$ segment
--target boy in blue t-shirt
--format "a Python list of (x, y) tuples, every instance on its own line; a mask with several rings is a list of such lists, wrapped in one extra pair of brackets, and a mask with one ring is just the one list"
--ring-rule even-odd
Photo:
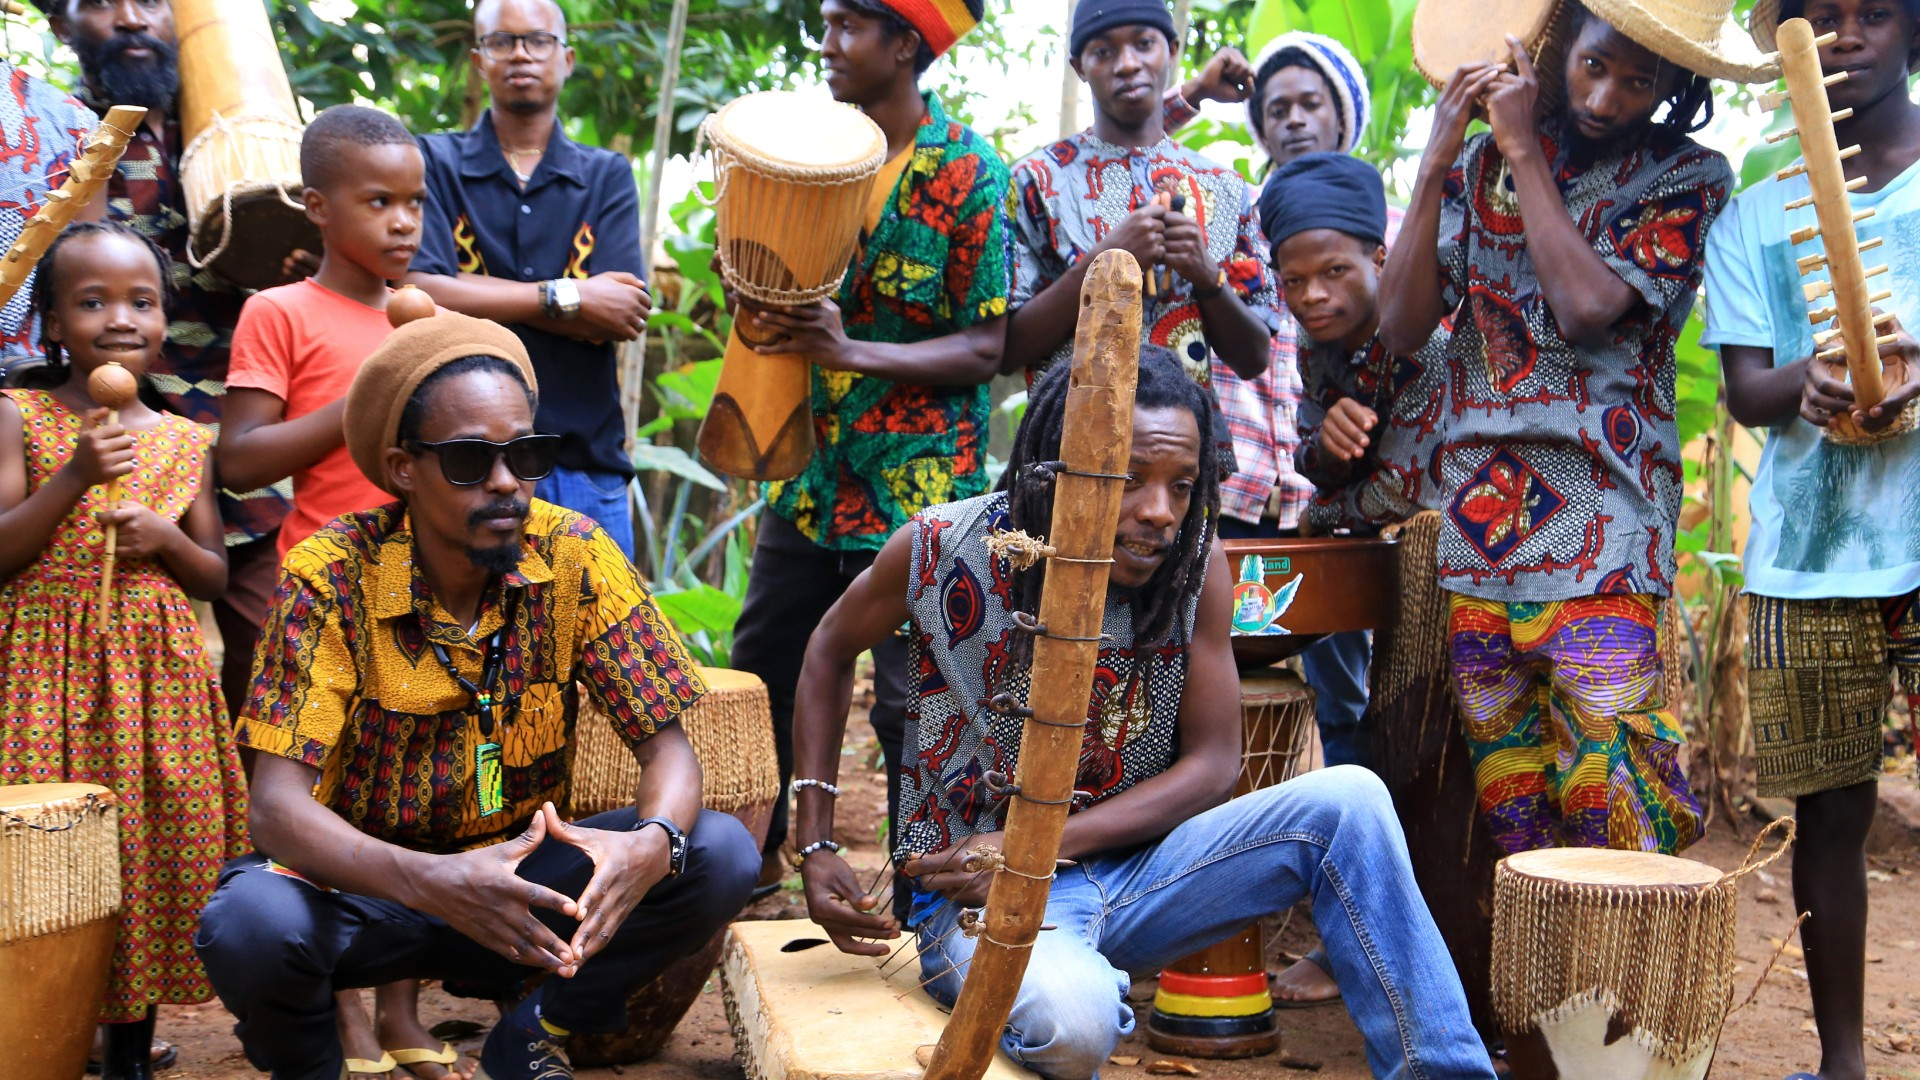
[(1851, 77), (1829, 89), (1831, 105), (1854, 113), (1835, 127), (1841, 145), (1863, 148), (1846, 163), (1847, 177), (1867, 180), (1851, 205), (1876, 212), (1858, 228), (1862, 239), (1886, 238), (1874, 256), (1892, 269), (1873, 284), (1892, 290), (1898, 340), (1881, 349), (1886, 366), (1887, 400), (1869, 411), (1858, 409), (1841, 365), (1817, 359), (1803, 285), (1826, 274), (1801, 278), (1795, 260), (1821, 252), (1817, 241), (1794, 245), (1789, 233), (1816, 221), (1812, 208), (1786, 210), (1786, 204), (1810, 193), (1805, 176), (1762, 182), (1736, 198), (1707, 244), (1707, 328), (1702, 340), (1720, 350), (1731, 414), (1743, 424), (1770, 428), (1751, 498), (1752, 528), (1744, 560), (1749, 624), (1747, 663), (1760, 795), (1795, 798), (1800, 837), (1793, 856), (1795, 906), (1811, 915), (1804, 928), (1809, 984), (1822, 1047), (1821, 1078), (1843, 1080), (1865, 1076), (1863, 1040), (1864, 955), (1867, 909), (1864, 845), (1876, 809), (1882, 720), (1891, 699), (1890, 665), (1910, 697), (1920, 690), (1920, 435), (1905, 432), (1862, 447), (1835, 444), (1821, 430), (1843, 412), (1868, 431), (1885, 431), (1920, 392), (1920, 346), (1899, 325), (1920, 325), (1920, 193), (1920, 108), (1908, 97), (1909, 74), (1920, 61), (1920, 0), (1786, 0), (1772, 19), (1757, 10), (1751, 27), (1757, 44), (1771, 50), (1779, 19), (1805, 16), (1817, 34), (1838, 34), (1819, 54), (1826, 72), (1850, 69)]

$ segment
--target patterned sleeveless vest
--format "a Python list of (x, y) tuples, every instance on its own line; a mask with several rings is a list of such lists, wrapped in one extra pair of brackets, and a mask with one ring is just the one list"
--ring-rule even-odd
[[(1029, 672), (1010, 670), (1017, 630), (1012, 618), (1013, 572), (1005, 559), (991, 556), (984, 541), (994, 531), (1009, 527), (1006, 494), (998, 493), (929, 508), (914, 516), (908, 599), (912, 617), (910, 690), (895, 858), (939, 851), (974, 834), (1003, 828), (1006, 802), (990, 793), (983, 779), (988, 772), (1015, 775), (1022, 721), (993, 712), (985, 703), (1002, 690), (1021, 703), (1028, 699)], [(1102, 625), (1109, 642), (1100, 648), (1077, 772), (1074, 811), (1110, 797), (1167, 769), (1177, 753), (1176, 726), (1197, 602), (1189, 602), (1172, 644), (1135, 649), (1131, 607), (1110, 593)]]

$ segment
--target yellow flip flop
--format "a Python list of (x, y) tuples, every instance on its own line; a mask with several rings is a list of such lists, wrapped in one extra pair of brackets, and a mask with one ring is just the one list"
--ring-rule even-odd
[(438, 1064), (450, 1072), (459, 1059), (459, 1053), (447, 1042), (443, 1042), (441, 1048), (438, 1052), (421, 1048), (405, 1048), (386, 1051), (386, 1056), (398, 1066), (406, 1067), (418, 1064)]
[(397, 1067), (398, 1062), (392, 1054), (383, 1052), (380, 1059), (349, 1058), (345, 1060), (345, 1071), (343, 1078), (358, 1074), (389, 1074)]

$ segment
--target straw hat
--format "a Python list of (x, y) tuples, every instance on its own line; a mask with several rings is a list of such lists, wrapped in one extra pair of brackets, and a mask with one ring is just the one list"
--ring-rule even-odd
[(1582, 0), (1590, 12), (1661, 57), (1707, 78), (1749, 83), (1769, 83), (1781, 77), (1777, 60), (1755, 46), (1752, 38), (1731, 19), (1735, 0)]
[[(1735, 0), (1581, 0), (1589, 12), (1662, 58), (1708, 78), (1744, 82), (1770, 82), (1780, 77), (1777, 62), (1758, 49), (1731, 18)], [(1419, 0), (1412, 31), (1416, 66), (1438, 86), (1453, 74), (1451, 65), (1469, 58), (1505, 59), (1504, 34), (1519, 31), (1542, 70), (1557, 70), (1566, 45), (1565, 33), (1572, 0), (1502, 0), (1496, 5), (1506, 16), (1489, 19), (1488, 0)], [(1542, 79), (1542, 97), (1560, 80), (1550, 77)], [(1778, 0), (1758, 0), (1759, 4), (1777, 6)]]

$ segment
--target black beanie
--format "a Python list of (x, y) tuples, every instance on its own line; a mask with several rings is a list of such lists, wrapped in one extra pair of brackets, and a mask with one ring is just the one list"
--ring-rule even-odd
[(1077, 59), (1089, 41), (1096, 36), (1118, 27), (1132, 25), (1146, 25), (1160, 30), (1168, 42), (1171, 50), (1177, 53), (1178, 45), (1174, 41), (1174, 24), (1171, 13), (1162, 0), (1079, 0), (1074, 9), (1070, 33), (1070, 56)]
[(1339, 153), (1321, 152), (1301, 156), (1275, 170), (1266, 181), (1260, 196), (1261, 227), (1274, 250), (1289, 237), (1304, 231), (1323, 228), (1333, 229), (1373, 244), (1383, 243), (1386, 229), (1386, 205), (1383, 181), (1374, 166), (1360, 159)]

